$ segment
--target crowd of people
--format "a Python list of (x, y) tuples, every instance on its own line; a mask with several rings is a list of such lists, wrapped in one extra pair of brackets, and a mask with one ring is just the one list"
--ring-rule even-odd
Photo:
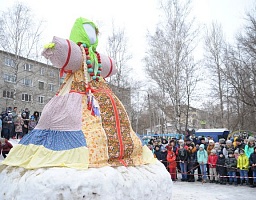
[(26, 108), (20, 112), (19, 112), (17, 107), (10, 108), (10, 107), (4, 111), (0, 114), (0, 130), (1, 134), (0, 143), (0, 153), (3, 155), (4, 159), (9, 152), (13, 145), (9, 142), (10, 138), (15, 139), (20, 139), (26, 134), (27, 134), (34, 129), (39, 120), (39, 112), (37, 111), (33, 111), (35, 112), (31, 115), (29, 110), (30, 109)]
[(189, 136), (184, 139), (166, 138), (153, 138), (148, 142), (148, 146), (152, 151), (157, 159), (164, 164), (166, 168), (169, 172), (173, 181), (177, 180), (177, 174), (181, 173), (181, 181), (195, 182), (197, 177), (197, 181), (228, 185), (244, 185), (252, 187), (256, 187), (256, 148), (255, 137), (251, 136), (245, 139), (238, 137), (231, 140), (222, 138), (215, 142), (212, 137), (195, 137)]

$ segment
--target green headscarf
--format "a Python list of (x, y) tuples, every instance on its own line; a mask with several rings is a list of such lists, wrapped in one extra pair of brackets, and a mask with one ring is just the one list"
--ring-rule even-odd
[(76, 20), (71, 30), (70, 37), (69, 39), (77, 44), (79, 42), (83, 43), (81, 44), (86, 44), (87, 49), (88, 48), (91, 59), (94, 63), (94, 74), (96, 77), (98, 70), (98, 61), (96, 56), (94, 52), (95, 52), (98, 44), (98, 38), (96, 34), (96, 40), (94, 44), (92, 44), (91, 45), (90, 40), (83, 26), (85, 24), (89, 24), (95, 28), (96, 33), (97, 35), (97, 28), (95, 24), (91, 21), (87, 19), (81, 17), (77, 19)]
[(95, 24), (91, 21), (87, 19), (81, 17), (77, 19), (76, 20), (71, 30), (70, 37), (69, 39), (74, 42), (76, 43), (80, 42), (86, 44), (87, 47), (92, 47), (93, 51), (97, 51), (96, 50), (98, 43), (98, 37), (96, 37), (96, 42), (94, 44), (90, 44), (90, 40), (87, 34), (84, 29), (83, 24), (88, 24), (92, 25), (95, 29), (96, 30), (97, 28)]

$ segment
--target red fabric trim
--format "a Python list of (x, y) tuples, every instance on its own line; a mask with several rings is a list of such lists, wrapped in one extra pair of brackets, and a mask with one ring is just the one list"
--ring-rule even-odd
[(110, 70), (108, 74), (105, 78), (109, 77), (112, 72), (113, 68), (113, 64), (111, 59), (112, 58), (108, 57), (110, 61), (111, 66), (110, 64)]
[(118, 137), (120, 149), (119, 161), (125, 166), (126, 166), (128, 165), (124, 162), (123, 158), (124, 152), (124, 148), (121, 134), (120, 125), (120, 121), (118, 111), (114, 100), (111, 94), (107, 91), (106, 92), (110, 99), (114, 110), (115, 116), (116, 126)]
[[(119, 162), (125, 166), (127, 167), (128, 166), (126, 162), (123, 160), (124, 152), (124, 147), (123, 143), (122, 138), (120, 127), (120, 121), (118, 111), (116, 106), (115, 101), (111, 94), (108, 90), (104, 90), (105, 93), (106, 91), (106, 93), (109, 97), (111, 101), (111, 103), (113, 107), (115, 116), (116, 126), (118, 136), (119, 144), (120, 144), (119, 147), (120, 154), (118, 158)], [(91, 92), (98, 92), (103, 91), (103, 90), (94, 90)]]
[(65, 71), (65, 67), (66, 67), (70, 59), (71, 51), (71, 46), (70, 41), (66, 39), (66, 40), (68, 44), (68, 53), (67, 58), (65, 63), (62, 67), (60, 71), (60, 77), (62, 77)]

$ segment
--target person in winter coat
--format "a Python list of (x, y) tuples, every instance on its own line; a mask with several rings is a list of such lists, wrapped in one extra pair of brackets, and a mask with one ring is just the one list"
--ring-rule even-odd
[(199, 146), (199, 150), (197, 152), (197, 160), (200, 166), (201, 172), (203, 176), (202, 179), (203, 177), (203, 182), (206, 182), (207, 176), (206, 177), (207, 171), (207, 167), (206, 167), (208, 159), (208, 155), (206, 150), (204, 148), (204, 144), (202, 144)]
[(0, 152), (4, 158), (8, 157), (6, 156), (9, 152), (13, 146), (8, 140), (4, 138), (0, 138)]
[(249, 163), (251, 167), (253, 179), (253, 182), (252, 187), (256, 187), (256, 147), (254, 147), (254, 151), (255, 152), (251, 153), (249, 160)]
[(188, 177), (188, 182), (195, 182), (194, 171), (195, 171), (196, 163), (197, 163), (196, 156), (197, 150), (194, 143), (192, 141), (192, 143), (188, 145), (188, 174), (187, 179)]
[(173, 152), (173, 148), (172, 146), (168, 146), (167, 156), (167, 160), (168, 164), (169, 172), (173, 181), (176, 181), (177, 174), (176, 173), (176, 169), (177, 165), (176, 160), (176, 155), (174, 151)]
[(233, 153), (235, 150), (233, 144), (231, 140), (227, 140), (226, 143), (226, 145), (223, 149), (223, 153), (226, 159), (227, 157), (228, 159), (228, 152), (232, 151)]
[(244, 185), (243, 184), (245, 181), (246, 185), (249, 185), (248, 173), (249, 165), (249, 159), (245, 154), (245, 152), (242, 148), (240, 151), (240, 154), (237, 160), (237, 168), (239, 169), (240, 181), (240, 185)]
[(38, 122), (40, 117), (39, 116), (39, 112), (38, 111), (34, 111), (34, 114), (33, 115), (37, 125)]
[(240, 150), (245, 148), (245, 145), (242, 138), (238, 138), (237, 137), (236, 142), (235, 150), (238, 149), (240, 153)]
[(228, 158), (225, 159), (225, 167), (227, 168), (227, 172), (229, 177), (229, 184), (232, 185), (234, 181), (234, 185), (238, 186), (237, 185), (236, 170), (237, 165), (237, 161), (234, 156), (232, 151), (231, 151), (229, 152), (228, 153)]
[(216, 155), (216, 151), (217, 150), (213, 149), (212, 148), (211, 153), (208, 157), (209, 172), (210, 178), (210, 183), (218, 182), (218, 178), (217, 173), (216, 166), (218, 158), (217, 153)]
[(161, 146), (160, 145), (156, 145), (154, 149), (154, 156), (162, 163), (166, 166), (167, 166), (167, 151), (165, 151), (161, 150)]
[(208, 156), (211, 154), (211, 150), (214, 149), (215, 143), (213, 140), (209, 140), (209, 143), (206, 150), (207, 150)]
[(21, 116), (23, 120), (23, 123), (22, 128), (23, 136), (27, 134), (28, 132), (28, 128), (29, 118), (27, 118), (27, 113), (25, 112), (23, 112)]
[(217, 160), (216, 166), (216, 170), (219, 176), (219, 180), (220, 184), (221, 184), (225, 185), (226, 183), (226, 177), (224, 177), (228, 174), (227, 173), (225, 165), (225, 159), (226, 159), (223, 153), (221, 151), (220, 153)]
[(21, 118), (21, 114), (18, 114), (16, 122), (14, 123), (15, 125), (15, 132), (17, 139), (20, 139), (24, 136), (22, 131), (22, 127), (24, 123), (24, 121), (22, 117)]
[(187, 181), (187, 169), (188, 155), (188, 151), (185, 149), (183, 144), (181, 144), (178, 150), (178, 159), (182, 175), (182, 177), (181, 181)]
[(11, 111), (8, 111), (8, 115), (7, 116), (3, 118), (2, 122), (3, 124), (3, 128), (2, 133), (4, 138), (8, 140), (10, 139), (10, 138), (13, 134), (14, 125)]
[(221, 153), (219, 152), (222, 152), (222, 148), (219, 142), (216, 142), (214, 146), (214, 149), (216, 150), (216, 154), (217, 156)]
[(30, 133), (36, 126), (37, 124), (37, 121), (36, 121), (34, 116), (32, 115), (30, 118), (29, 122), (28, 123), (28, 129)]
[(254, 147), (256, 146), (255, 143), (255, 138), (251, 136), (248, 138), (248, 144), (246, 144), (244, 149), (245, 151), (246, 156), (249, 158), (252, 152), (253, 154), (254, 151)]

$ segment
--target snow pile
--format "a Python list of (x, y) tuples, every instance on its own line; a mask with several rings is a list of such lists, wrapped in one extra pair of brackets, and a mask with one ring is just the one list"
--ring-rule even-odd
[(82, 199), (91, 200), (129, 200), (164, 199), (169, 200), (172, 196), (172, 182), (169, 174), (162, 163), (158, 162), (155, 164), (132, 167), (118, 167), (114, 168), (110, 167), (96, 168), (90, 168), (87, 170), (79, 170), (68, 168), (43, 168), (32, 170), (27, 170), (22, 168), (0, 165), (0, 189), (0, 200), (7, 200), (13, 199), (22, 200), (28, 199), (39, 200), (78, 200)]

